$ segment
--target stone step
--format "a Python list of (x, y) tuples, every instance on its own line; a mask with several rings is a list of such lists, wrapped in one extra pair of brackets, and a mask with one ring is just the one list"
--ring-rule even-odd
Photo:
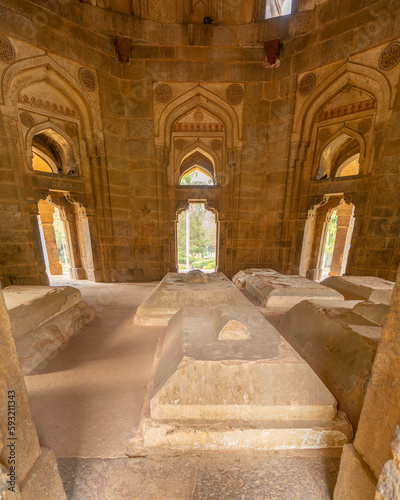
[[(352, 440), (352, 428), (344, 413), (339, 412), (334, 420), (284, 421), (259, 422), (215, 421), (187, 421), (161, 422), (153, 420), (146, 420), (142, 425), (143, 447), (166, 447), (180, 449), (201, 449), (205, 450), (240, 449), (274, 450), (293, 449), (316, 449), (341, 447)], [(133, 454), (135, 450), (132, 442), (127, 452)]]

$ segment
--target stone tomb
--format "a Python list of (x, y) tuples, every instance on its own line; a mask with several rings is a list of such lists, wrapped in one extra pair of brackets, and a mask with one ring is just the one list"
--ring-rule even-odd
[(128, 444), (128, 455), (135, 455), (140, 447), (162, 446), (176, 448), (227, 449), (249, 448), (256, 449), (320, 448), (339, 447), (351, 439), (352, 429), (345, 415), (336, 410), (336, 400), (314, 372), (280, 335), (277, 331), (248, 301), (247, 304), (233, 308), (227, 305), (212, 307), (185, 307), (173, 316), (160, 340), (153, 368), (154, 378), (149, 387), (142, 415), (140, 435)]
[(248, 305), (248, 301), (242, 294), (223, 273), (204, 273), (198, 270), (193, 270), (186, 273), (168, 273), (153, 292), (141, 305), (138, 309), (134, 319), (134, 324), (153, 326), (159, 325), (166, 326), (170, 318), (183, 307), (206, 307), (221, 303), (229, 304), (232, 306), (241, 306)]
[(321, 284), (336, 290), (343, 295), (346, 300), (365, 300), (389, 305), (391, 298), (394, 285), (395, 283), (381, 278), (369, 276), (334, 276), (324, 280)]
[(304, 277), (296, 275), (292, 275), (288, 276), (267, 270), (267, 273), (259, 272), (249, 275), (246, 280), (245, 287), (248, 292), (260, 303), (262, 307), (289, 308), (304, 300), (312, 299), (325, 300), (329, 301), (334, 300), (343, 300), (343, 296), (337, 291), (312, 281)]
[(239, 288), (245, 288), (246, 284), (247, 278), (253, 275), (272, 276), (283, 276), (276, 271), (272, 269), (264, 268), (251, 268), (249, 269), (241, 270), (232, 277), (232, 282)]
[(40, 286), (22, 286), (12, 285), (3, 290), (4, 300), (8, 311), (23, 375), (29, 374), (37, 365), (69, 339), (76, 332), (95, 317), (94, 309), (82, 301), (80, 290), (68, 286), (62, 287)]
[(353, 425), (357, 427), (366, 389), (371, 375), (371, 370), (381, 333), (384, 312), (381, 304), (363, 303), (352, 301), (329, 302), (315, 300), (301, 302), (288, 311), (283, 317), (280, 323), (280, 328), (288, 341), (316, 372), (334, 395), (339, 403), (339, 409), (345, 411)]

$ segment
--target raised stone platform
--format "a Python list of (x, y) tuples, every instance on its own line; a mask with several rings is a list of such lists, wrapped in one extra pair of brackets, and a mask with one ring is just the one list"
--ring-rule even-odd
[[(271, 449), (339, 447), (351, 439), (352, 429), (346, 417), (336, 412), (336, 400), (314, 372), (280, 335), (277, 331), (250, 303), (233, 309), (219, 306), (215, 307), (182, 308), (170, 321), (157, 351), (154, 367), (154, 379), (150, 385), (143, 412), (140, 437), (129, 444), (127, 454), (134, 455), (141, 439), (144, 446), (164, 446), (180, 448), (220, 449), (239, 448)], [(224, 330), (229, 323), (231, 328), (229, 339), (222, 341)], [(236, 327), (238, 335), (233, 334)]]
[(381, 278), (368, 276), (334, 276), (326, 279), (320, 284), (331, 288), (342, 294), (346, 300), (363, 300), (385, 304), (390, 304), (394, 284), (395, 283)]
[[(339, 403), (339, 409), (346, 412), (353, 426), (357, 426), (362, 406), (382, 328), (377, 323), (366, 319), (365, 304), (354, 301), (327, 302), (314, 300), (301, 302), (288, 311), (283, 317), (280, 324), (280, 328), (285, 337), (290, 343), (315, 371), (333, 394)], [(367, 306), (369, 316), (382, 320), (380, 304), (372, 304)], [(374, 313), (370, 306), (380, 309)], [(360, 312), (364, 313), (364, 317), (357, 313)]]
[(314, 299), (331, 301), (334, 300), (343, 300), (343, 296), (337, 291), (327, 287), (301, 276), (295, 275), (282, 275), (268, 270), (268, 274), (259, 272), (248, 276), (245, 285), (246, 290), (254, 297), (255, 297), (262, 307), (275, 308), (289, 308), (304, 300)]
[(183, 307), (205, 307), (224, 303), (233, 306), (248, 306), (249, 302), (224, 274), (219, 272), (206, 274), (198, 270), (194, 270), (186, 274), (182, 273), (168, 273), (153, 292), (141, 305), (138, 309), (134, 319), (135, 324), (151, 326), (166, 326), (170, 318)]
[(24, 375), (28, 374), (42, 361), (71, 337), (75, 333), (95, 317), (95, 310), (83, 301), (80, 291), (72, 287), (30, 286), (19, 286), (13, 285), (3, 289), (4, 300), (8, 311), (22, 371)]

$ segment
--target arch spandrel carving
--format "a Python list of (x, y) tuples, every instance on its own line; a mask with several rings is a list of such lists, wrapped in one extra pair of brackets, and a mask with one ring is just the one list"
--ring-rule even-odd
[(311, 140), (312, 129), (319, 115), (328, 103), (331, 102), (342, 93), (350, 86), (364, 93), (368, 94), (376, 100), (376, 117), (377, 121), (385, 121), (389, 118), (391, 105), (393, 98), (393, 91), (387, 78), (379, 71), (374, 68), (348, 61), (344, 63), (338, 68), (328, 77), (323, 80), (307, 97), (302, 103), (300, 108), (297, 112), (295, 118), (292, 139), (294, 141)]
[(170, 102), (163, 110), (156, 125), (156, 145), (159, 146), (163, 145), (169, 147), (171, 144), (171, 133), (173, 130), (173, 125), (179, 121), (182, 117), (199, 108), (204, 110), (207, 114), (215, 117), (215, 119), (223, 124), (228, 147), (241, 147), (241, 130), (239, 124), (239, 118), (235, 110), (223, 99), (216, 94), (208, 90), (203, 87), (197, 86), (186, 92)]
[(76, 65), (71, 65), (71, 71), (68, 71), (48, 55), (41, 56), (16, 62), (5, 69), (1, 83), (1, 102), (4, 106), (4, 111), (7, 115), (17, 119), (18, 105), (18, 95), (24, 94), (24, 89), (42, 84), (53, 88), (57, 94), (65, 97), (71, 104), (77, 116), (71, 116), (67, 118), (79, 120), (87, 136), (91, 135), (92, 141), (97, 138), (102, 129), (100, 106), (98, 94), (98, 90), (85, 94), (79, 81), (71, 76)]

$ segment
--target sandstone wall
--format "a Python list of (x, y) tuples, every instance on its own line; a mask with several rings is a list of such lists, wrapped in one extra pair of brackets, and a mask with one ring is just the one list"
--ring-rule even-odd
[[(299, 272), (303, 237), (308, 211), (322, 202), (325, 194), (342, 193), (346, 202), (355, 204), (355, 227), (347, 271), (356, 274), (372, 274), (393, 280), (400, 259), (399, 234), (398, 159), (400, 99), (396, 93), (400, 65), (384, 71), (379, 68), (379, 58), (386, 45), (398, 37), (399, 8), (394, 0), (369, 2), (331, 0), (285, 17), (243, 24), (232, 18), (230, 25), (164, 24), (117, 13), (86, 4), (39, 0), (0, 1), (2, 13), (2, 32), (14, 46), (15, 59), (0, 62), (2, 74), (0, 211), (2, 220), (0, 270), (4, 287), (11, 283), (46, 283), (36, 221), (37, 202), (54, 190), (74, 208), (85, 276), (95, 280), (124, 280), (158, 279), (175, 266), (175, 228), (177, 213), (192, 196), (186, 196), (173, 182), (179, 156), (175, 123), (182, 119), (177, 110), (188, 103), (184, 114), (198, 107), (220, 122), (222, 133), (209, 136), (221, 143), (214, 149), (204, 132), (198, 140), (214, 157), (219, 181), (218, 187), (196, 192), (195, 199), (204, 199), (215, 212), (219, 226), (219, 268), (229, 276), (245, 267), (272, 267), (283, 272)], [(354, 130), (364, 148), (363, 169), (359, 176), (315, 180), (316, 152), (322, 144), (319, 115), (347, 86), (356, 88), (375, 102), (373, 108), (348, 117), (347, 129)], [(37, 126), (47, 121), (72, 143), (77, 157), (77, 176), (33, 172), (29, 162), (29, 138)], [(35, 108), (17, 99), (17, 93), (31, 97), (42, 92), (51, 96), (54, 103), (75, 108), (76, 117)], [(280, 68), (264, 69), (263, 41), (279, 37), (282, 43)], [(119, 64), (113, 42), (116, 33), (133, 39), (129, 63)], [(308, 95), (299, 95), (300, 78), (309, 73), (315, 74), (315, 85)], [(243, 102), (231, 104), (226, 97), (228, 86), (237, 83), (243, 90)], [(169, 101), (159, 104), (154, 90), (163, 83), (173, 90)], [(324, 123), (325, 139), (340, 132), (341, 117)], [(88, 89), (79, 77), (81, 68), (91, 69)], [(89, 259), (82, 255), (91, 250)]]

